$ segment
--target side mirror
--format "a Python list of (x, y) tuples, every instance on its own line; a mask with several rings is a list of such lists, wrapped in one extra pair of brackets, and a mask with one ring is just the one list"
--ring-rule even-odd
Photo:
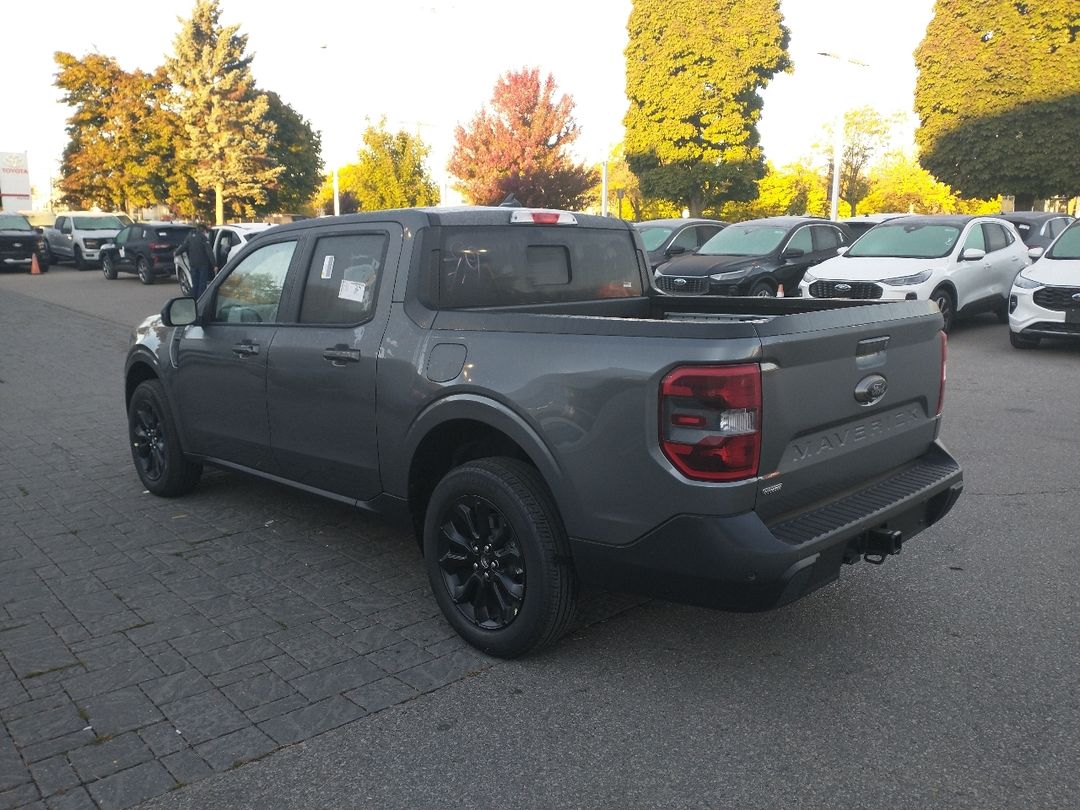
[(43, 235), (45, 230), (41, 227), (36, 227), (35, 226), (34, 231), (37, 235)]
[(966, 248), (962, 251), (961, 258), (962, 261), (977, 261), (986, 257), (986, 250), (975, 248)]
[(844, 255), (848, 251), (850, 247), (849, 245), (845, 245), (837, 248), (837, 255)]
[(198, 320), (197, 303), (194, 297), (179, 297), (170, 300), (166, 303), (161, 312), (162, 322), (167, 326), (171, 327), (192, 325)]
[(805, 255), (805, 251), (800, 248), (788, 248), (782, 252), (781, 258), (788, 260), (800, 258)]
[(686, 252), (686, 248), (681, 246), (670, 246), (666, 251), (666, 255), (671, 256), (680, 255)]
[(1027, 254), (1032, 260), (1036, 260), (1042, 257), (1044, 253), (1044, 248), (1041, 246), (1033, 246), (1028, 249)]

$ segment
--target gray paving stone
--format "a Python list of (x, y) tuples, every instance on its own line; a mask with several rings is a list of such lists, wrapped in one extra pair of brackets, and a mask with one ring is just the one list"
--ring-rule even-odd
[(20, 642), (5, 643), (0, 647), (11, 668), (22, 679), (31, 678), (50, 671), (77, 665), (78, 661), (61, 639), (50, 630), (37, 639)]
[(260, 615), (219, 625), (219, 628), (238, 641), (241, 641), (273, 633), (280, 630), (280, 626), (274, 619)]
[(221, 648), (235, 643), (236, 639), (219, 629), (211, 627), (207, 629), (171, 640), (170, 644), (181, 656), (190, 656), (194, 654), (202, 653)]
[(24, 807), (41, 798), (36, 785), (29, 781), (24, 784), (6, 791), (0, 791), (0, 810), (8, 810), (8, 808), (17, 808)]
[(422, 692), (434, 690), (473, 673), (481, 671), (492, 664), (471, 650), (460, 650), (397, 673), (398, 678)]
[(271, 719), (260, 724), (259, 728), (280, 744), (284, 745), (298, 742), (347, 723), (367, 714), (362, 708), (340, 696), (335, 696), (320, 702)]
[(0, 791), (11, 789), (28, 780), (25, 766), (22, 759), (17, 752), (12, 741), (5, 735), (1, 735), (0, 740)]
[(354, 658), (299, 677), (290, 682), (293, 687), (311, 701), (315, 701), (353, 689), (384, 677), (386, 672), (371, 662)]
[(212, 684), (220, 688), (265, 674), (269, 671), (268, 667), (262, 662), (256, 662), (212, 676), (208, 679)]
[[(171, 618), (155, 621), (145, 626), (129, 630), (126, 634), (136, 645), (143, 646), (156, 642), (172, 640), (206, 630), (212, 629), (212, 625), (203, 617), (195, 613), (190, 612), (185, 615), (178, 615), (173, 614)], [(176, 603), (183, 605), (190, 611), (190, 607), (182, 600), (176, 599)]]
[(79, 714), (74, 704), (69, 702), (59, 707), (7, 722), (7, 728), (14, 742), (21, 748), (66, 735), (84, 728), (87, 724)]
[(322, 632), (314, 632), (301, 637), (278, 642), (278, 646), (292, 658), (309, 670), (315, 670), (355, 658), (355, 651)]
[(413, 698), (420, 694), (415, 688), (394, 677), (387, 677), (344, 693), (345, 697), (372, 713)]
[(57, 754), (64, 753), (92, 742), (95, 738), (94, 731), (87, 729), (82, 730), (43, 742), (22, 747), (20, 752), (26, 762), (31, 763), (51, 757)]
[(30, 698), (22, 684), (16, 681), (0, 683), (0, 709), (6, 709), (13, 706), (27, 702)]
[(162, 710), (173, 724), (191, 744), (201, 743), (250, 725), (246, 716), (237, 709), (216, 689), (193, 697), (185, 698), (163, 706)]
[(279, 648), (264, 639), (258, 638), (234, 644), (204, 653), (190, 656), (190, 663), (206, 675), (213, 675), (231, 669), (237, 668), (253, 662), (276, 656), (281, 652)]
[(54, 693), (39, 699), (24, 701), (16, 705), (0, 709), (0, 719), (10, 721), (64, 707), (71, 704), (71, 700), (65, 692), (59, 690)]
[(137, 733), (129, 732), (100, 743), (94, 743), (69, 752), (67, 756), (75, 770), (84, 782), (104, 777), (154, 758), (154, 754)]
[(200, 673), (192, 668), (182, 672), (143, 682), (140, 687), (145, 694), (156, 704), (160, 705), (201, 693), (213, 688), (212, 684)]
[(254, 723), (260, 723), (265, 720), (285, 714), (297, 709), (310, 705), (308, 699), (295, 692), (291, 695), (272, 702), (258, 705), (245, 711), (245, 715)]
[(379, 624), (374, 624), (356, 630), (339, 638), (341, 642), (356, 652), (364, 654), (380, 650), (405, 640), (404, 636), (396, 631)]
[(81, 700), (113, 690), (134, 685), (159, 677), (162, 673), (150, 662), (144, 659), (136, 659), (132, 661), (124, 661), (113, 666), (91, 672), (81, 673), (63, 680), (63, 688), (76, 700)]
[(187, 743), (183, 736), (170, 721), (166, 720), (138, 730), (139, 736), (150, 749), (156, 757), (162, 757), (186, 747)]
[(456, 637), (456, 633), (450, 625), (441, 617), (427, 619), (399, 629), (400, 635), (421, 647), (428, 647), (449, 638)]
[(432, 655), (419, 647), (411, 641), (403, 641), (380, 650), (367, 654), (366, 659), (388, 673), (393, 674), (431, 660)]
[(89, 717), (89, 723), (98, 737), (113, 736), (145, 726), (153, 724), (163, 719), (160, 710), (136, 687), (127, 687), (115, 691), (99, 695), (80, 701), (81, 707)]
[(65, 756), (56, 756), (39, 762), (30, 766), (30, 773), (40, 792), (43, 797), (48, 797), (60, 791), (65, 791), (77, 786), (81, 783), (80, 778), (72, 768)]
[(296, 689), (277, 675), (271, 672), (267, 672), (248, 679), (222, 687), (221, 691), (236, 707), (243, 711), (296, 694)]
[(169, 771), (178, 783), (185, 784), (197, 781), (206, 777), (212, 773), (212, 769), (201, 756), (188, 747), (164, 757), (161, 761)]
[(171, 790), (176, 785), (176, 781), (160, 762), (152, 761), (118, 773), (89, 785), (88, 790), (102, 810), (121, 810)]
[(50, 797), (46, 801), (46, 807), (50, 810), (98, 810), (98, 806), (82, 786)]
[(261, 757), (279, 747), (277, 743), (257, 728), (248, 727), (195, 747), (197, 751), (215, 771), (222, 771)]

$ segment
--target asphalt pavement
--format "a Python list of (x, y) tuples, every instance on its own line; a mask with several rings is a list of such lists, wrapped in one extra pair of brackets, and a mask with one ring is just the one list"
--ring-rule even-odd
[[(965, 493), (951, 514), (880, 567), (863, 564), (844, 569), (840, 582), (780, 611), (755, 616), (721, 613), (656, 602), (624, 602), (599, 612), (552, 650), (519, 662), (474, 661), (440, 680), (355, 712), (324, 734), (316, 725), (296, 743), (267, 744), (238, 768), (219, 759), (215, 741), (192, 745), (205, 764), (187, 783), (150, 801), (153, 808), (490, 807), (1067, 807), (1080, 805), (1080, 634), (1076, 537), (1080, 443), (1080, 345), (1050, 344), (1030, 353), (1010, 348), (1006, 328), (988, 316), (959, 324), (951, 337), (944, 440), (965, 468)], [(120, 470), (123, 442), (119, 375), (101, 372), (122, 355), (124, 329), (176, 293), (171, 283), (144, 287), (133, 278), (111, 283), (61, 267), (47, 277), (0, 276), (0, 453), (11, 453), (11, 425), (26, 425), (29, 393), (4, 390), (35, 368), (43, 429), (33, 440), (40, 451), (54, 433), (74, 470), (94, 469), (89, 450), (120, 444), (95, 486), (54, 470), (42, 475), (74, 490), (81, 508), (106, 491), (117, 491), (116, 508), (136, 509), (136, 529), (165, 522), (169, 515), (137, 503), (134, 472)], [(275, 486), (219, 472), (208, 492), (178, 504), (210, 525), (275, 516), (285, 529), (249, 527), (294, 566), (324, 566), (332, 553), (359, 567), (370, 544), (395, 565), (420, 567), (399, 549), (406, 539), (378, 522)], [(0, 794), (0, 807), (42, 802), (48, 806), (121, 806), (85, 766), (89, 745), (64, 754), (83, 781), (46, 797), (37, 778)], [(418, 617), (431, 626), (421, 587), (411, 584), (397, 617), (392, 606), (351, 620), (364, 628), (380, 620), (400, 629)], [(41, 690), (40, 710), (70, 683), (58, 675), (23, 680), (20, 688)], [(0, 492), (18, 502), (21, 468), (0, 459)], [(57, 577), (86, 578), (44, 559), (31, 569), (56, 592)], [(235, 694), (214, 676), (190, 701)], [(75, 389), (66, 401), (38, 377), (69, 381)], [(122, 768), (111, 778), (147, 772), (161, 757)], [(7, 733), (26, 727), (6, 709)], [(6, 623), (19, 618), (0, 591)], [(264, 641), (286, 647), (289, 640), (267, 630)], [(382, 593), (392, 591), (384, 578), (369, 585)], [(105, 419), (96, 415), (111, 402), (118, 411)], [(310, 672), (282, 679), (296, 688)], [(344, 533), (371, 536), (349, 546)], [(92, 653), (105, 637), (80, 642)], [(236, 548), (225, 535), (207, 544)], [(138, 637), (138, 627), (107, 629)], [(429, 639), (427, 658), (443, 650)], [(149, 680), (138, 688), (154, 702)], [(92, 655), (79, 662), (94, 675)], [(185, 540), (206, 549), (202, 535)]]

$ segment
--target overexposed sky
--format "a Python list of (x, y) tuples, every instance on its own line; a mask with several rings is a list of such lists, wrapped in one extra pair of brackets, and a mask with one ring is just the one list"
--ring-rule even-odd
[[(496, 78), (507, 70), (533, 65), (554, 74), (561, 91), (572, 94), (582, 134), (575, 150), (583, 160), (600, 162), (623, 137), (622, 120), (626, 108), (624, 58), (630, 0), (389, 0), (312, 0), (280, 6), (260, 0), (221, 0), (223, 23), (239, 23), (255, 55), (253, 70), (259, 86), (277, 92), (322, 132), (327, 166), (352, 160), (367, 122), (386, 116), (389, 126), (417, 132), (431, 147), (430, 168), (441, 186), (450, 182), (445, 170), (455, 125), (466, 123), (489, 100)], [(913, 53), (931, 16), (933, 0), (782, 0), (781, 7), (792, 36), (790, 49), (795, 72), (777, 77), (766, 91), (760, 131), (767, 159), (780, 166), (810, 153), (823, 127), (842, 109), (870, 104), (884, 113), (911, 111), (915, 77)], [(0, 151), (28, 152), (32, 184), (41, 191), (58, 172), (69, 109), (59, 101), (52, 55), (57, 49), (80, 55), (94, 51), (115, 57), (124, 69), (151, 70), (165, 60), (179, 27), (177, 17), (190, 15), (194, 0), (167, 0), (118, 6), (74, 0), (55, 0), (47, 5), (11, 0), (5, 3), (0, 31)], [(816, 55), (828, 51), (867, 64), (864, 68)], [(911, 140), (910, 127), (897, 132), (901, 145)]]

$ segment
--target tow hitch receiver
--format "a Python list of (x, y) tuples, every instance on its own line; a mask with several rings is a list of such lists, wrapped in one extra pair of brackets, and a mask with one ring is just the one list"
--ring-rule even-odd
[(843, 562), (853, 564), (861, 557), (867, 562), (877, 565), (883, 564), (887, 556), (900, 554), (903, 540), (901, 531), (882, 528), (874, 528), (854, 539), (845, 550)]

